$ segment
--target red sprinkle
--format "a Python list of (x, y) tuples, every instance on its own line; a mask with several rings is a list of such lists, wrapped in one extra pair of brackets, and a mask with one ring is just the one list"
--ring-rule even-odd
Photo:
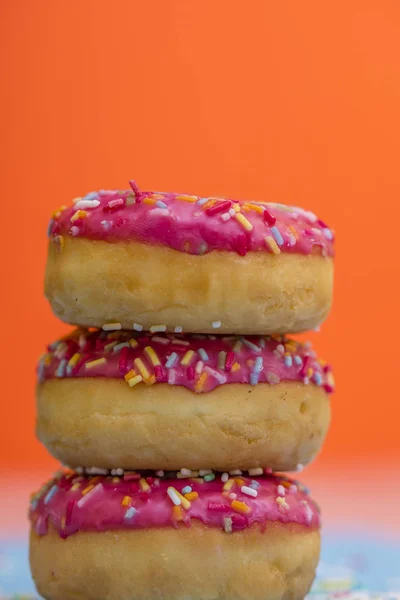
[(299, 374), (301, 377), (305, 377), (307, 372), (307, 370), (311, 361), (311, 357), (310, 356), (306, 356), (305, 358), (304, 356), (303, 364), (299, 372)]
[(70, 525), (72, 520), (72, 514), (74, 506), (76, 502), (74, 499), (72, 499), (68, 502), (66, 510), (66, 526)]
[(270, 226), (273, 226), (276, 222), (276, 218), (271, 212), (266, 209), (265, 209), (263, 214), (265, 222)]
[(125, 346), (125, 347), (121, 349), (119, 361), (119, 369), (121, 373), (121, 374), (125, 375), (128, 371), (128, 364), (127, 366), (129, 348)]
[(234, 352), (230, 351), (229, 351), (226, 356), (225, 369), (226, 371), (230, 371), (232, 367), (235, 357), (235, 356)]
[(226, 201), (221, 201), (206, 209), (206, 214), (211, 216), (230, 209), (232, 203), (228, 200), (224, 200)]
[(187, 372), (186, 370), (188, 380), (191, 381), (193, 381), (195, 377), (195, 370), (193, 366), (189, 366), (188, 368), (187, 366)]
[(141, 476), (140, 475), (139, 473), (126, 473), (125, 471), (124, 476), (124, 480), (129, 481), (139, 480)]
[(246, 516), (244, 515), (239, 515), (235, 514), (231, 516), (232, 522), (232, 528), (234, 529), (238, 529), (240, 530), (246, 528), (248, 524), (248, 520)]
[(158, 365), (154, 367), (154, 371), (156, 378), (158, 382), (165, 382), (167, 379), (166, 374), (164, 368), (160, 365)]

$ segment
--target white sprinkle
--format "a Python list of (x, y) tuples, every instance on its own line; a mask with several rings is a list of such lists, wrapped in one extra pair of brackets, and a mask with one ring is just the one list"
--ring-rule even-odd
[(262, 475), (263, 473), (263, 468), (261, 467), (256, 467), (248, 470), (249, 475), (251, 476), (255, 476)]
[(242, 471), (237, 469), (235, 470), (228, 471), (231, 476), (242, 475)]
[(117, 352), (122, 349), (122, 348), (127, 347), (129, 348), (130, 346), (129, 342), (123, 342), (119, 344), (116, 344), (113, 348), (113, 352)]
[(202, 348), (201, 347), (198, 351), (199, 354), (202, 361), (208, 361), (209, 359), (207, 352)]
[(65, 373), (65, 370), (68, 362), (66, 359), (62, 359), (59, 364), (56, 370), (55, 374), (57, 378), (61, 378), (64, 377)]
[(86, 474), (91, 475), (106, 475), (108, 474), (108, 470), (106, 469), (95, 467), (90, 467), (86, 469), (85, 470)]
[(167, 209), (168, 207), (166, 203), (160, 200), (159, 200), (156, 202), (156, 206), (162, 209)]
[(75, 204), (75, 208), (80, 209), (96, 208), (96, 207), (100, 205), (100, 201), (98, 200), (87, 200), (81, 199), (83, 200), (78, 200)]
[(212, 474), (213, 472), (212, 470), (206, 469), (202, 469), (204, 470), (199, 470), (199, 473), (200, 477), (204, 477), (206, 475)]
[(259, 338), (258, 344), (261, 348), (265, 348), (266, 344), (265, 339), (263, 338)]
[(152, 336), (152, 341), (158, 343), (160, 343), (164, 345), (168, 345), (170, 343), (170, 339), (169, 339), (166, 337), (154, 336), (153, 338)]
[(283, 497), (287, 494), (286, 493), (284, 486), (280, 484), (277, 489), (278, 495)]
[(312, 520), (313, 514), (311, 509), (309, 505), (305, 503), (304, 508), (305, 514), (307, 522), (307, 524), (310, 524)]
[(218, 354), (218, 369), (223, 370), (225, 369), (226, 360), (227, 352), (223, 351), (220, 351)]
[(230, 493), (229, 494), (229, 499), (234, 500), (238, 499), (237, 498), (237, 494), (232, 492)]
[(133, 323), (133, 330), (140, 332), (143, 330), (143, 326), (137, 323)]
[(116, 471), (116, 475), (118, 476), (122, 476), (124, 473), (124, 469), (120, 468), (117, 468)]
[(188, 341), (175, 338), (174, 338), (171, 340), (172, 344), (176, 344), (184, 346), (188, 346), (191, 344)]
[(226, 472), (224, 472), (221, 476), (221, 480), (224, 484), (225, 483), (227, 482), (229, 478), (229, 474)]
[(75, 225), (70, 228), (69, 233), (74, 237), (78, 236), (80, 231), (78, 226), (77, 228)]
[(311, 382), (310, 381), (309, 377), (304, 377), (303, 379), (303, 383), (306, 385), (307, 385)]
[(230, 211), (228, 211), (231, 217), (234, 218), (236, 215), (236, 211), (232, 208), (230, 209), (228, 210)]
[(241, 492), (249, 496), (256, 497), (258, 496), (258, 491), (248, 486), (242, 486), (241, 488)]
[(333, 238), (333, 234), (331, 230), (327, 228), (324, 228), (323, 231), (324, 236), (329, 240), (332, 240)]
[(131, 508), (128, 508), (125, 514), (124, 519), (125, 520), (129, 520), (132, 518), (133, 518), (137, 511), (134, 507), (129, 507)]
[(175, 326), (174, 331), (176, 333), (182, 333), (183, 329), (183, 327), (181, 326)]
[(202, 361), (198, 361), (196, 364), (195, 369), (196, 374), (200, 375), (202, 372), (204, 367), (204, 363)]
[(261, 352), (261, 348), (249, 340), (248, 340), (244, 338), (241, 341), (247, 346), (251, 349), (256, 352)]
[(158, 477), (162, 477), (164, 476), (164, 472), (163, 470), (160, 470), (156, 471), (157, 478)]
[(261, 356), (258, 356), (255, 361), (253, 369), (253, 373), (260, 373), (263, 367), (263, 360)]
[(180, 473), (185, 477), (190, 477), (192, 473), (193, 472), (189, 469), (185, 468), (181, 468)]
[(212, 323), (212, 327), (215, 329), (217, 329), (221, 327), (222, 323), (221, 321), (213, 321)]
[(272, 385), (279, 384), (280, 382), (280, 377), (275, 373), (269, 372), (267, 373), (266, 374), (266, 378), (268, 382)]
[(204, 369), (206, 371), (212, 376), (221, 384), (222, 384), (226, 383), (227, 379), (226, 376), (216, 371), (208, 366), (205, 366)]
[(181, 505), (181, 500), (177, 494), (174, 488), (170, 487), (169, 487), (167, 491), (168, 496), (169, 496), (172, 501), (174, 505), (178, 506)]
[(151, 216), (156, 216), (169, 217), (170, 215), (170, 213), (168, 209), (160, 208), (156, 207), (158, 208), (155, 208), (148, 213)]
[(304, 465), (300, 463), (296, 465), (296, 472), (299, 472), (303, 471), (304, 467)]
[(279, 353), (283, 355), (285, 351), (285, 349), (283, 345), (282, 344), (278, 344), (276, 348), (276, 349)]
[(302, 358), (300, 356), (296, 355), (294, 357), (294, 363), (299, 366), (303, 364)]
[(165, 365), (167, 369), (168, 368), (171, 368), (175, 363), (178, 358), (178, 354), (175, 352), (173, 352), (169, 357)]
[(232, 533), (232, 518), (229, 517), (225, 517), (224, 520), (224, 529), (226, 533)]
[(165, 332), (167, 329), (166, 325), (159, 324), (161, 325), (154, 325), (150, 326), (150, 332), (152, 333)]
[(107, 230), (111, 228), (112, 224), (112, 222), (106, 220), (102, 220), (104, 221), (101, 221), (101, 226), (102, 224), (103, 228)]
[(226, 222), (226, 221), (230, 220), (231, 216), (228, 211), (227, 213), (226, 211), (226, 213), (221, 214), (221, 219)]
[(207, 201), (208, 203), (208, 198), (199, 198), (201, 199), (197, 200), (196, 204), (197, 204), (201, 206), (205, 204)]
[(102, 491), (104, 486), (100, 483), (98, 483), (93, 489), (89, 491), (86, 495), (81, 497), (78, 501), (76, 506), (81, 509), (83, 505), (87, 503), (88, 500), (93, 498), (97, 493)]
[(104, 324), (102, 328), (104, 332), (105, 331), (110, 331), (121, 330), (122, 328), (121, 323), (119, 323), (115, 322), (117, 323), (112, 323)]

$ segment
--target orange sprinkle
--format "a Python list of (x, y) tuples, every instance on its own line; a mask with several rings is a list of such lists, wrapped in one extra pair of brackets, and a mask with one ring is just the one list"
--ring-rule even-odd
[(76, 483), (72, 485), (71, 490), (72, 491), (77, 491), (80, 487), (80, 483)]
[(152, 489), (150, 487), (149, 485), (144, 478), (142, 478), (139, 480), (139, 484), (141, 491), (148, 492)]
[(82, 496), (84, 496), (94, 488), (94, 485), (89, 485), (83, 490), (82, 491)]
[(196, 196), (184, 195), (177, 195), (176, 198), (177, 200), (184, 201), (192, 203), (195, 203), (198, 199), (198, 197)]
[(260, 214), (263, 214), (264, 211), (262, 207), (251, 203), (246, 203), (245, 206), (254, 211)]
[(198, 499), (199, 496), (197, 492), (193, 491), (191, 492), (184, 495), (184, 496), (187, 500), (192, 501)]
[(235, 372), (236, 371), (240, 369), (241, 367), (239, 363), (238, 362), (234, 362), (232, 366), (231, 371)]
[(251, 508), (244, 502), (234, 500), (231, 505), (232, 510), (244, 514), (251, 512)]
[(200, 392), (203, 390), (204, 384), (207, 378), (207, 372), (205, 372), (203, 371), (199, 378), (196, 382), (195, 386), (195, 390), (196, 392)]
[(157, 200), (151, 197), (147, 197), (143, 199), (143, 203), (149, 205), (155, 204), (156, 201)]
[(124, 496), (124, 497), (121, 502), (121, 505), (124, 506), (129, 506), (131, 502), (131, 497), (129, 496)]
[(173, 519), (176, 521), (182, 521), (183, 519), (182, 511), (180, 506), (173, 506), (172, 511), (173, 515)]
[(298, 233), (296, 229), (293, 225), (290, 225), (288, 228), (297, 240), (299, 239), (299, 237)]
[(131, 369), (128, 373), (126, 373), (124, 377), (125, 381), (130, 381), (128, 380), (135, 376), (136, 376), (136, 374), (135, 370)]
[(245, 485), (246, 482), (241, 478), (235, 478), (234, 480), (236, 484), (237, 485), (241, 487)]

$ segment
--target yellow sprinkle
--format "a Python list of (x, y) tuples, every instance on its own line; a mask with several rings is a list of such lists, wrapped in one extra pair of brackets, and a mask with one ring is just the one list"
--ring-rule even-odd
[(227, 492), (229, 492), (232, 488), (235, 482), (234, 479), (228, 479), (225, 483), (223, 487), (223, 490)]
[(141, 375), (137, 375), (133, 377), (132, 377), (128, 380), (128, 384), (131, 388), (135, 386), (139, 383), (143, 381), (143, 379)]
[(246, 231), (250, 231), (253, 229), (253, 225), (250, 222), (245, 216), (240, 213), (237, 213), (236, 216), (237, 221), (239, 222)]
[(72, 485), (71, 490), (72, 491), (77, 491), (80, 487), (80, 483), (76, 483)]
[(194, 203), (198, 200), (198, 197), (196, 196), (184, 195), (177, 195), (176, 198), (178, 200), (187, 202)]
[(277, 504), (284, 509), (289, 509), (289, 506), (286, 501), (284, 497), (278, 496), (276, 499)]
[(204, 479), (199, 477), (198, 476), (198, 472), (193, 472), (192, 470), (192, 474), (191, 481), (194, 482), (202, 484), (204, 484)]
[(124, 506), (129, 506), (131, 502), (131, 497), (129, 496), (124, 496), (123, 500), (121, 501), (121, 505)]
[(132, 369), (127, 373), (125, 374), (124, 378), (126, 381), (130, 381), (129, 380), (137, 375), (136, 371)]
[(218, 200), (214, 198), (209, 198), (207, 202), (201, 206), (204, 211), (211, 207), (215, 205)]
[(61, 529), (64, 529), (66, 524), (66, 518), (64, 515), (61, 520)]
[(184, 496), (187, 500), (192, 501), (197, 499), (199, 495), (198, 494), (197, 492), (193, 491), (191, 492), (184, 495)]
[(90, 369), (103, 364), (106, 363), (106, 358), (102, 357), (103, 358), (96, 359), (85, 364), (85, 368), (88, 369)]
[(146, 204), (150, 205), (155, 204), (156, 200), (156, 199), (151, 197), (147, 197), (143, 199), (143, 203)]
[(137, 339), (131, 338), (129, 341), (130, 346), (133, 348), (137, 347), (138, 346), (138, 342), (135, 340)]
[(185, 366), (189, 365), (195, 353), (193, 350), (188, 350), (182, 359), (181, 362), (182, 365)]
[(312, 377), (314, 371), (313, 370), (311, 367), (307, 370), (307, 377), (310, 378), (311, 378), (311, 375)]
[(185, 510), (189, 510), (191, 506), (191, 505), (190, 501), (177, 490), (174, 488), (177, 495), (180, 499), (182, 503), (182, 505)]
[(182, 511), (180, 506), (173, 506), (172, 511), (174, 520), (178, 521), (182, 521), (183, 519)]
[(57, 235), (57, 236), (53, 238), (53, 241), (56, 245), (56, 249), (59, 253), (63, 249), (65, 244), (64, 237), (61, 235)]
[(235, 202), (235, 204), (234, 202), (232, 206), (233, 210), (237, 213), (240, 213), (241, 207), (239, 203)]
[(74, 213), (70, 220), (71, 222), (75, 222), (76, 220), (85, 218), (87, 216), (88, 212), (83, 210), (79, 210)]
[(281, 251), (279, 247), (276, 242), (272, 236), (266, 236), (265, 239), (265, 243), (274, 254), (278, 255), (282, 252)]
[(142, 478), (139, 480), (139, 484), (141, 491), (145, 492), (149, 492), (151, 489), (149, 485), (144, 478)]
[(73, 367), (76, 365), (80, 358), (80, 353), (75, 353), (70, 359), (68, 363), (68, 367)]
[(117, 322), (113, 322), (115, 323), (108, 323), (103, 325), (102, 328), (104, 331), (108, 331), (121, 330), (122, 328), (121, 323)]
[(103, 348), (107, 351), (110, 351), (115, 346), (117, 342), (115, 341), (113, 341), (109, 343)]
[(297, 240), (299, 239), (299, 237), (298, 233), (296, 229), (293, 225), (290, 225), (288, 228), (292, 233)]
[(143, 378), (145, 381), (150, 378), (150, 374), (142, 360), (140, 358), (136, 358), (134, 361), (134, 363), (137, 368), (143, 377)]
[(244, 514), (251, 512), (251, 508), (244, 502), (234, 500), (231, 505), (232, 510)]
[(263, 214), (264, 211), (262, 207), (251, 203), (246, 203), (245, 205), (252, 210), (260, 214)]
[(151, 361), (154, 366), (160, 366), (161, 364), (156, 353), (152, 347), (150, 346), (148, 346), (144, 348), (147, 355), (148, 355)]
[(246, 482), (241, 478), (235, 478), (234, 480), (237, 486), (238, 485), (240, 487), (244, 486)]
[(330, 372), (328, 372), (327, 376), (327, 380), (328, 384), (332, 386), (332, 388), (335, 384), (335, 380), (333, 374)]
[(231, 371), (234, 372), (240, 369), (241, 367), (239, 363), (238, 362), (234, 362), (231, 368)]
[(118, 483), (120, 481), (119, 477), (113, 477), (112, 480), (113, 483)]
[(207, 379), (208, 375), (207, 376), (207, 372), (203, 371), (198, 380), (196, 381), (195, 386), (195, 392), (201, 392)]
[(91, 484), (89, 485), (83, 490), (82, 491), (82, 496), (84, 496), (94, 488), (94, 485)]
[[(66, 210), (67, 206), (63, 205), (62, 205), (59, 209), (53, 212), (52, 217), (53, 218), (58, 218), (63, 211)], [(81, 199), (80, 197), (77, 201)]]

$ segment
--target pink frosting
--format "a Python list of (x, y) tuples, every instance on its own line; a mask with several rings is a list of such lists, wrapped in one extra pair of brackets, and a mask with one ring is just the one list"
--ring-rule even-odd
[(64, 236), (81, 237), (110, 242), (132, 240), (165, 246), (191, 254), (202, 254), (215, 250), (232, 251), (244, 256), (249, 251), (265, 251), (277, 254), (284, 252), (332, 256), (334, 235), (331, 229), (311, 212), (295, 207), (272, 203), (236, 201), (224, 198), (204, 198), (173, 193), (140, 191), (135, 182), (130, 182), (132, 190), (93, 192), (78, 200), (70, 207), (62, 207), (54, 213), (49, 226), (49, 237), (62, 249)]
[(252, 478), (241, 475), (229, 478), (225, 484), (221, 479), (221, 474), (212, 473), (203, 479), (199, 477), (183, 479), (177, 478), (175, 473), (160, 478), (154, 475), (126, 472), (123, 477), (104, 476), (86, 477), (71, 473), (60, 476), (52, 481), (33, 497), (30, 510), (30, 519), (37, 533), (45, 536), (50, 523), (63, 538), (67, 537), (79, 531), (100, 531), (116, 529), (137, 529), (176, 526), (181, 522), (188, 526), (193, 518), (207, 526), (221, 528), (228, 532), (243, 529), (254, 524), (264, 527), (269, 522), (294, 523), (312, 528), (320, 527), (319, 509), (309, 497), (307, 490), (300, 484), (282, 476), (266, 475)]
[(41, 358), (38, 368), (39, 381), (55, 378), (96, 377), (122, 378), (132, 387), (138, 384), (166, 383), (185, 387), (195, 392), (208, 392), (225, 383), (245, 383), (253, 385), (260, 383), (277, 384), (281, 381), (291, 381), (320, 386), (328, 393), (333, 391), (334, 382), (330, 367), (316, 356), (310, 343), (303, 343), (281, 336), (249, 336), (245, 337), (231, 336), (155, 334), (120, 331), (107, 332), (77, 329), (66, 337), (50, 345), (47, 353)]

